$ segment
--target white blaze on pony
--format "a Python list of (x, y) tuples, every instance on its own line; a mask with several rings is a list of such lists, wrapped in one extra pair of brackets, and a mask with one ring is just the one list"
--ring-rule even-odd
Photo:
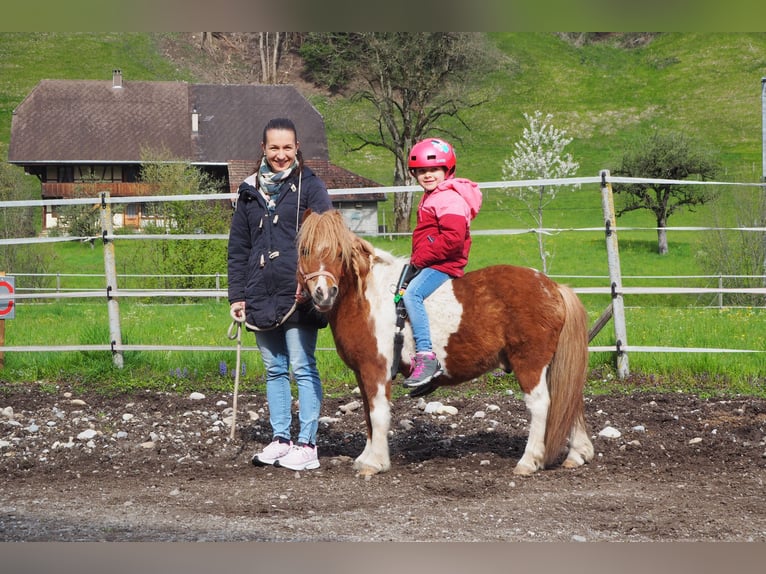
[[(459, 384), (498, 368), (515, 373), (531, 417), (527, 446), (514, 471), (525, 476), (553, 464), (566, 452), (562, 466), (572, 469), (592, 460), (594, 451), (585, 426), (583, 396), (588, 360), (587, 313), (573, 290), (532, 269), (506, 265), (497, 265), (467, 273), (464, 277), (448, 281), (425, 300), (431, 324), (433, 348), (445, 371), (425, 389), (425, 394), (439, 386)], [(361, 475), (370, 475), (390, 469), (388, 434), (390, 423), (391, 369), (395, 362), (393, 343), (396, 319), (394, 290), (405, 260), (378, 249), (350, 231), (337, 210), (306, 215), (298, 237), (299, 283), (309, 293), (316, 308), (327, 315), (339, 356), (355, 374), (363, 401), (367, 430), (367, 444), (354, 465)], [(399, 367), (401, 373), (407, 372), (414, 347), (411, 330), (406, 326)]]

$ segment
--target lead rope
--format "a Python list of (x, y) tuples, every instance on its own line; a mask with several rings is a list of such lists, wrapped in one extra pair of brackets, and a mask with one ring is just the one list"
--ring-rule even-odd
[[(236, 427), (236, 419), (238, 407), (238, 391), (241, 367), (241, 351), (242, 347), (241, 338), (242, 325), (244, 322), (244, 318), (240, 319), (232, 312), (231, 314), (235, 319), (230, 326), (227, 335), (230, 340), (236, 339), (237, 343), (236, 352), (236, 365), (233, 400), (233, 409), (230, 435), (230, 439), (234, 440)], [(236, 326), (236, 333), (232, 335), (232, 328)]]
[(291, 308), (285, 315), (280, 322), (271, 327), (265, 328), (260, 328), (246, 322), (243, 314), (241, 318), (235, 314), (230, 308), (230, 314), (233, 320), (228, 329), (227, 334), (228, 339), (237, 341), (236, 356), (236, 367), (234, 387), (233, 406), (233, 411), (230, 438), (233, 439), (235, 434), (238, 394), (238, 390), (241, 368), (241, 352), (242, 346), (241, 339), (242, 325), (253, 331), (267, 331), (275, 329), (281, 326), (296, 310), (298, 303), (297, 298)]

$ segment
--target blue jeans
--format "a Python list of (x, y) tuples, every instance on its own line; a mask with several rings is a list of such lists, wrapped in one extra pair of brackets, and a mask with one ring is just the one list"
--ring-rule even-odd
[(429, 320), (424, 304), (424, 299), (430, 295), (439, 287), (450, 278), (446, 273), (430, 268), (423, 268), (410, 282), (403, 295), (403, 299), (413, 333), (416, 352), (432, 351)]
[(292, 421), (291, 407), (292, 401), (290, 377), (289, 371), (291, 367), (297, 385), (299, 405), (299, 434), (296, 441), (315, 445), (323, 391), (315, 359), (315, 352), (317, 341), (317, 328), (294, 325), (285, 325), (272, 330), (255, 332), (256, 340), (263, 359), (267, 377), (266, 388), (270, 420), (274, 437), (291, 438), (290, 428)]

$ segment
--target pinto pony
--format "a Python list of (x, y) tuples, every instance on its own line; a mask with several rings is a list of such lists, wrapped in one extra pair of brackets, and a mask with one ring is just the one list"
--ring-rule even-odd
[[(531, 417), (528, 438), (523, 455), (513, 473), (527, 476), (558, 461), (566, 451), (563, 467), (575, 468), (593, 459), (594, 450), (585, 426), (583, 396), (588, 359), (587, 313), (578, 297), (570, 288), (560, 285), (534, 269), (499, 264), (467, 273), (462, 278), (449, 280), (425, 300), (431, 325), (433, 348), (444, 370), (429, 389), (465, 382), (496, 368), (515, 373)], [(310, 296), (315, 308), (327, 316), (339, 356), (356, 375), (363, 402), (367, 428), (366, 446), (353, 465), (362, 476), (390, 470), (388, 435), (391, 415), (390, 404), (396, 323), (394, 293), (403, 265), (409, 261), (381, 250), (349, 231), (339, 211), (307, 214), (298, 235), (299, 283)], [(405, 326), (399, 371), (409, 370), (414, 343), (409, 325)]]

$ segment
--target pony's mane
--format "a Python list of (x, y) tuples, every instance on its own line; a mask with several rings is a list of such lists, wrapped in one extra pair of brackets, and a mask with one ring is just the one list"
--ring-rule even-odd
[(329, 210), (322, 213), (312, 213), (304, 219), (298, 234), (297, 245), (300, 259), (309, 257), (324, 260), (340, 258), (341, 264), (344, 270), (351, 270), (361, 283), (371, 264), (371, 257), (375, 252), (374, 247), (367, 241), (355, 235), (348, 227), (339, 211), (335, 210)]

